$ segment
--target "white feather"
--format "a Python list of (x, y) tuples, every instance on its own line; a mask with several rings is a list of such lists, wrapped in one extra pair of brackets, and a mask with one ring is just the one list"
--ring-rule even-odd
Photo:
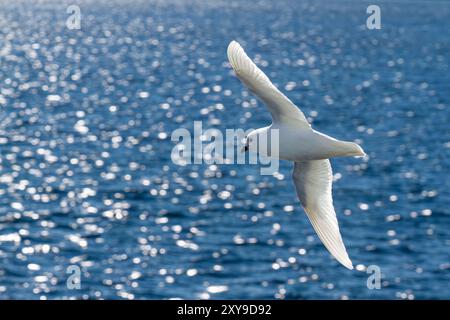
[(258, 97), (266, 104), (271, 114), (274, 121), (282, 121), (283, 118), (286, 119), (292, 118), (298, 120), (302, 125), (310, 126), (306, 118), (300, 109), (273, 85), (269, 78), (259, 69), (247, 55), (240, 45), (235, 41), (233, 41), (229, 44), (227, 52), (230, 63), (237, 75), (246, 86)]
[(267, 135), (268, 131), (274, 129), (279, 129), (279, 141), (271, 142), (278, 144), (279, 148), (278, 158), (294, 161), (295, 165), (293, 175), (294, 182), (299, 199), (310, 221), (322, 242), (332, 255), (342, 264), (349, 269), (353, 269), (352, 263), (349, 258), (340, 233), (338, 223), (333, 205), (332, 194), (332, 170), (328, 158), (344, 156), (363, 156), (364, 152), (361, 147), (352, 142), (340, 141), (312, 129), (302, 111), (274, 86), (269, 79), (252, 61), (237, 42), (232, 41), (229, 46), (227, 52), (229, 60), (236, 74), (249, 89), (266, 104), (272, 116), (273, 122), (271, 126), (252, 131), (249, 136)]
[(329, 159), (317, 160), (299, 162), (295, 162), (293, 174), (293, 178), (299, 199), (310, 221), (322, 242), (332, 255), (342, 264), (349, 269), (353, 269), (352, 261), (349, 258), (340, 233), (332, 198), (332, 171)]

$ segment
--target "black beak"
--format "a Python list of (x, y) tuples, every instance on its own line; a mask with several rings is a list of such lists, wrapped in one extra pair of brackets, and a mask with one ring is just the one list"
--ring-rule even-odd
[(246, 145), (241, 148), (241, 152), (246, 152), (250, 149), (249, 148), (248, 144)]

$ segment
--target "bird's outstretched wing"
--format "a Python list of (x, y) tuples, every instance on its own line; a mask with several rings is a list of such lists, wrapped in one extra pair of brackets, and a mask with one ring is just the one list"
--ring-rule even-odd
[(229, 61), (236, 74), (247, 87), (259, 98), (266, 104), (271, 114), (274, 121), (281, 122), (284, 120), (295, 119), (306, 126), (310, 127), (310, 126), (305, 116), (299, 108), (274, 86), (270, 80), (253, 62), (247, 55), (240, 45), (236, 41), (232, 41), (229, 45), (227, 51)]
[(293, 174), (293, 178), (299, 199), (321, 241), (332, 255), (343, 265), (349, 269), (353, 269), (352, 263), (348, 256), (347, 252), (340, 234), (338, 223), (333, 205), (332, 194), (332, 171), (330, 161), (326, 159), (324, 160), (318, 160), (299, 162), (295, 162)]

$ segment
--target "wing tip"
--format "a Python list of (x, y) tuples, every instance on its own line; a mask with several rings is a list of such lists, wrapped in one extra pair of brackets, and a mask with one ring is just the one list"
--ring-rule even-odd
[(339, 253), (333, 250), (330, 250), (327, 245), (325, 245), (332, 256), (342, 265), (346, 268), (350, 270), (353, 270), (354, 268), (353, 264), (349, 257), (347, 252), (346, 251), (344, 246), (343, 250), (345, 251)]
[(239, 68), (239, 67), (237, 59), (236, 60), (238, 50), (242, 47), (240, 45), (237, 41), (233, 40), (229, 43), (227, 50), (227, 53), (228, 59), (232, 67), (236, 72)]
[(229, 44), (228, 48), (230, 48), (232, 46), (237, 45), (235, 44), (239, 45), (239, 44), (236, 40), (232, 40)]
[(353, 270), (354, 268), (354, 267), (350, 259), (348, 257), (346, 260), (342, 262), (340, 260), (339, 262), (345, 267), (350, 270)]
[(229, 53), (233, 52), (235, 48), (240, 47), (241, 47), (239, 43), (237, 41), (233, 40), (229, 43), (227, 50), (228, 54)]
[[(334, 251), (335, 250), (329, 250), (332, 256), (341, 264), (345, 267), (350, 270), (353, 270), (354, 268), (353, 264), (349, 257), (347, 252), (344, 246), (343, 248), (343, 252), (339, 253)], [(342, 244), (343, 245), (344, 245), (343, 241)]]

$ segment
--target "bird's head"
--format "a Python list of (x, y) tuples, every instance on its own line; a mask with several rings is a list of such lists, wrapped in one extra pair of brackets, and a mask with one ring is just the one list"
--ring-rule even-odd
[(241, 150), (242, 152), (255, 151), (257, 150), (257, 140), (258, 142), (257, 135), (257, 131), (255, 130), (253, 131), (252, 131), (245, 137), (243, 142), (243, 146)]

